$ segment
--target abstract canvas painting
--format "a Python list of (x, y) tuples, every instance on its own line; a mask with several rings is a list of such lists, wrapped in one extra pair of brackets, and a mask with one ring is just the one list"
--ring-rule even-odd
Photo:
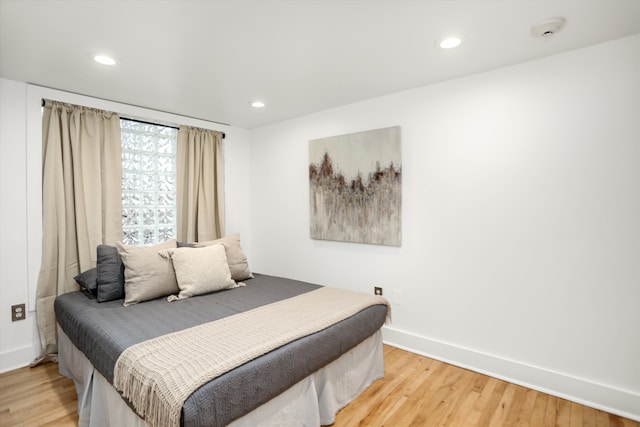
[(311, 140), (309, 144), (310, 224), (311, 239), (315, 239), (397, 246), (401, 246), (401, 220), (402, 176), (400, 126)]

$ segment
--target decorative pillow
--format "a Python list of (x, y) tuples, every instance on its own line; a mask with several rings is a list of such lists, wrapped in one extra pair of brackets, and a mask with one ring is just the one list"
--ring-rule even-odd
[(74, 280), (83, 288), (93, 295), (97, 295), (97, 267), (89, 269), (74, 277)]
[(199, 248), (209, 246), (220, 243), (225, 243), (229, 246), (226, 249), (227, 260), (231, 273), (232, 279), (238, 281), (248, 279), (254, 277), (250, 271), (247, 258), (240, 245), (240, 237), (239, 233), (236, 233), (216, 240), (196, 243), (195, 246)]
[(124, 298), (124, 268), (116, 247), (107, 245), (98, 245), (97, 250), (97, 302), (104, 302)]
[(196, 250), (188, 248), (169, 249), (159, 253), (171, 259), (180, 291), (178, 295), (172, 295), (168, 297), (168, 301), (172, 301), (189, 298), (189, 297), (221, 290), (234, 288), (238, 286), (231, 276), (227, 260), (225, 244), (217, 244)]
[(125, 282), (124, 287), (124, 305), (126, 306), (179, 292), (171, 260), (160, 255), (159, 250), (176, 248), (176, 240), (172, 239), (166, 242), (149, 246), (135, 246), (125, 245), (120, 242), (116, 243), (117, 248), (125, 268), (124, 273)]

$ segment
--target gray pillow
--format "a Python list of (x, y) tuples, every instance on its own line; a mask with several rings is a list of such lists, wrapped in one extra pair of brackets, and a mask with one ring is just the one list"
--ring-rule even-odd
[(103, 302), (120, 299), (124, 298), (124, 267), (116, 246), (102, 245), (97, 246), (97, 302)]
[(89, 269), (74, 277), (74, 280), (83, 288), (93, 295), (97, 295), (97, 267)]
[(178, 241), (177, 244), (177, 248), (195, 248), (197, 244), (193, 243), (183, 242)]

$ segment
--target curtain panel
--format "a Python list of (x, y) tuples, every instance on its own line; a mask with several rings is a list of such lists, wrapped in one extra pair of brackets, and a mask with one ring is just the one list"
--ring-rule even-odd
[(121, 238), (121, 142), (119, 116), (115, 113), (46, 100), (44, 108), (42, 132), (43, 137), (42, 189), (43, 227), (42, 260), (36, 291), (36, 313), (42, 349), (41, 355), (33, 364), (49, 359), (55, 359), (57, 352), (56, 321), (53, 306), (56, 296), (79, 288), (73, 278), (81, 272), (95, 266), (97, 244), (113, 244)]
[(176, 161), (177, 240), (187, 242), (193, 242), (213, 240), (224, 236), (224, 159), (221, 132), (191, 127), (181, 126), (178, 131)]

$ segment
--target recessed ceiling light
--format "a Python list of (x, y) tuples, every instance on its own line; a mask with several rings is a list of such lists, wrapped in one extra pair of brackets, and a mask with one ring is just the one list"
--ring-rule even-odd
[(117, 61), (113, 58), (109, 56), (101, 54), (97, 54), (93, 55), (93, 60), (101, 64), (110, 66), (115, 65)]
[(441, 48), (444, 49), (449, 49), (457, 47), (462, 43), (462, 37), (460, 36), (447, 36), (447, 37), (437, 40), (436, 44)]
[(251, 101), (251, 106), (255, 108), (263, 108), (265, 105), (265, 103), (261, 101), (257, 100), (252, 102)]

